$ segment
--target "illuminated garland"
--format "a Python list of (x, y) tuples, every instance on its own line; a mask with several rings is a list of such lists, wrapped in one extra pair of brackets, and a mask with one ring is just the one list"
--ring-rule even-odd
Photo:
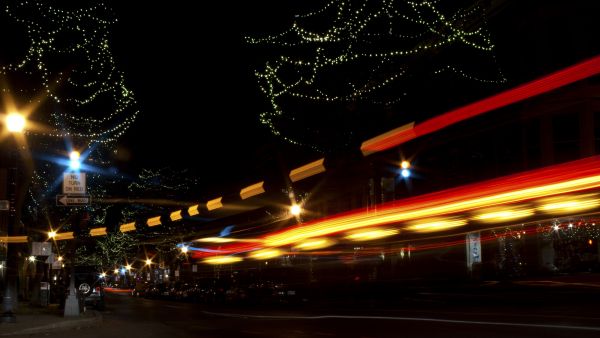
[[(255, 71), (261, 92), (268, 98), (271, 110), (259, 114), (261, 122), (269, 127), (270, 131), (292, 143), (299, 144), (295, 139), (283, 134), (278, 122), (284, 117), (291, 121), (295, 120), (286, 107), (294, 104), (286, 101), (292, 99), (319, 104), (362, 102), (387, 106), (399, 103), (406, 94), (405, 89), (391, 90), (392, 86), (399, 86), (398, 82), (415, 76), (408, 59), (416, 56), (439, 53), (441, 49), (460, 48), (490, 54), (495, 62), (492, 52), (494, 46), (486, 29), (485, 12), (477, 3), (466, 8), (442, 10), (443, 5), (435, 1), (377, 0), (362, 1), (344, 0), (329, 0), (320, 8), (305, 14), (297, 14), (290, 28), (280, 33), (264, 37), (247, 37), (246, 42), (251, 45), (260, 45), (281, 50), (281, 55), (267, 62), (262, 69)], [(455, 65), (447, 65), (428, 74), (435, 76), (448, 71), (465, 79), (488, 83), (501, 83), (507, 81), (500, 72), (498, 79), (485, 79), (472, 75)], [(328, 27), (322, 28), (324, 22)]]
[[(98, 142), (105, 143), (114, 141), (126, 131), (138, 114), (133, 93), (125, 85), (123, 75), (117, 68), (109, 46), (109, 29), (116, 21), (108, 7), (102, 3), (93, 4), (89, 8), (75, 9), (60, 9), (44, 1), (3, 1), (1, 20), (9, 20), (23, 27), (29, 40), (27, 49), (20, 60), (4, 65), (0, 65), (0, 75), (23, 74), (39, 77), (39, 87), (36, 91), (44, 94), (52, 103), (49, 114), (50, 131), (28, 131), (33, 135), (43, 135), (60, 138), (75, 137), (87, 139), (91, 143)], [(74, 67), (72, 59), (77, 60)]]

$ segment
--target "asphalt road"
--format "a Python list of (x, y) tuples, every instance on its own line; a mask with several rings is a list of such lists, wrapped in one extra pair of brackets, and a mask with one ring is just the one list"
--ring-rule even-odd
[[(126, 294), (107, 294), (107, 309), (103, 313), (104, 323), (98, 327), (52, 333), (41, 336), (48, 337), (125, 337), (129, 338), (178, 337), (370, 337), (540, 337), (546, 338), (571, 336), (584, 337), (600, 337), (600, 310), (595, 299), (589, 302), (588, 292), (596, 294), (595, 290), (583, 289), (568, 295), (570, 302), (558, 296), (555, 301), (536, 302), (536, 296), (510, 295), (521, 298), (498, 303), (498, 298), (490, 298), (480, 294), (475, 297), (483, 301), (475, 304), (469, 295), (423, 293), (420, 297), (395, 306), (329, 306), (325, 307), (305, 306), (299, 307), (255, 308), (251, 306), (214, 308), (203, 305), (131, 297)], [(550, 293), (546, 298), (554, 297)], [(508, 295), (499, 295), (504, 299)]]

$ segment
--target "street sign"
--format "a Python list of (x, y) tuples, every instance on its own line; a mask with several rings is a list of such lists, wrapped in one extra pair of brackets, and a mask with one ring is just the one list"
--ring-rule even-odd
[(56, 195), (56, 205), (59, 206), (85, 206), (90, 204), (91, 200), (91, 196), (87, 195), (75, 196), (60, 195)]
[(31, 255), (36, 256), (49, 256), (52, 252), (52, 243), (50, 242), (32, 242), (31, 253)]
[(63, 178), (63, 194), (70, 195), (82, 195), (86, 193), (86, 173), (64, 173)]

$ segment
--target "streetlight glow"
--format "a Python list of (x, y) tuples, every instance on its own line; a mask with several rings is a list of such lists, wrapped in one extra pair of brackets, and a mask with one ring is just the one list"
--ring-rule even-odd
[(410, 168), (410, 162), (405, 160), (401, 162), (401, 167), (402, 169), (406, 169)]
[(181, 247), (181, 252), (185, 254), (186, 253), (187, 253), (189, 249), (188, 248), (188, 247), (184, 245), (184, 246)]
[(63, 261), (63, 257), (62, 256), (58, 256), (58, 261), (60, 261), (58, 262)]
[(48, 237), (49, 239), (53, 239), (55, 238), (57, 234), (56, 231), (52, 231), (48, 232)]
[(297, 216), (302, 212), (302, 208), (299, 205), (295, 204), (290, 207), (290, 211), (292, 215)]
[(129, 264), (127, 264), (126, 267), (127, 271), (130, 271), (132, 268), (133, 267)]
[(26, 121), (25, 117), (21, 114), (16, 112), (12, 112), (7, 115), (6, 120), (6, 124), (7, 128), (10, 132), (14, 132), (21, 133), (25, 129)]
[(148, 266), (152, 264), (152, 260), (151, 259), (147, 259), (146, 261), (146, 265), (148, 265)]
[(76, 170), (80, 169), (81, 164), (80, 161), (80, 153), (77, 151), (72, 151), (69, 155), (70, 160), (69, 165), (70, 168), (74, 170)]
[(32, 255), (33, 256), (29, 256), (28, 259), (30, 262), (35, 262), (36, 258), (36, 257)]

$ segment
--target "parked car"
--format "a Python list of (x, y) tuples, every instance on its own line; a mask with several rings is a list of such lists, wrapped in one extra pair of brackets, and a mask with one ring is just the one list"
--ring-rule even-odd
[(95, 267), (74, 267), (75, 287), (81, 298), (83, 298), (85, 305), (89, 305), (99, 310), (103, 310), (105, 306), (103, 280), (100, 276), (100, 274)]

